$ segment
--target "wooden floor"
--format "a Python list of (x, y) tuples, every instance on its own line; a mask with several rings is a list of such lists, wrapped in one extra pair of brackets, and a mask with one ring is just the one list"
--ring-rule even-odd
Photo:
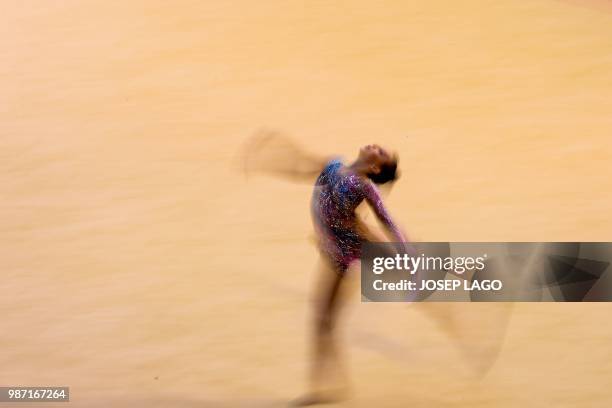
[[(0, 385), (70, 385), (72, 407), (282, 407), (305, 388), (309, 308), (317, 256), (310, 239), (309, 186), (265, 178), (244, 178), (237, 166), (240, 147), (260, 126), (284, 129), (314, 152), (352, 157), (363, 143), (380, 143), (399, 152), (402, 177), (386, 198), (390, 210), (415, 239), (437, 241), (611, 241), (612, 69), (612, 8), (607, 1), (506, 0), (345, 2), (321, 1), (43, 1), (2, 2), (0, 37)], [(612, 306), (605, 304), (475, 304), (421, 305), (360, 303), (355, 295), (345, 316), (342, 337), (353, 383), (353, 396), (343, 407), (609, 407), (612, 403)]]

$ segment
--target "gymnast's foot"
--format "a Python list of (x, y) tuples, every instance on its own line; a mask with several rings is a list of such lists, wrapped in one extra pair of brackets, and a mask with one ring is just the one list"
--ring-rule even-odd
[(332, 390), (327, 391), (321, 391), (309, 392), (294, 400), (289, 403), (289, 406), (294, 407), (302, 407), (323, 404), (329, 404), (341, 402), (348, 399), (348, 392), (345, 390)]

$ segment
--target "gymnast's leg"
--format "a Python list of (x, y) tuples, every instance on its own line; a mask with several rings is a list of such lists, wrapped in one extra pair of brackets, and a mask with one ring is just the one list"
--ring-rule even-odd
[(338, 348), (335, 329), (339, 312), (343, 303), (345, 274), (348, 268), (335, 267), (329, 259), (323, 258), (319, 281), (315, 289), (312, 344), (309, 379), (310, 390), (305, 396), (295, 401), (295, 405), (303, 406), (336, 401), (342, 399), (346, 385), (346, 378), (344, 374)]

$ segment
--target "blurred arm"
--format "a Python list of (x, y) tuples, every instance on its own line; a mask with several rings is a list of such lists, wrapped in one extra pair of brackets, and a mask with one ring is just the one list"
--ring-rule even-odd
[(246, 173), (257, 172), (265, 173), (288, 179), (295, 181), (306, 181), (310, 182), (314, 181), (331, 158), (317, 156), (305, 151), (288, 137), (278, 132), (272, 131), (260, 131), (248, 141), (245, 148), (244, 161), (244, 168)]
[(395, 240), (397, 242), (407, 243), (408, 242), (405, 236), (398, 227), (391, 217), (386, 208), (377, 187), (369, 181), (366, 186), (366, 200), (379, 220), (385, 227)]

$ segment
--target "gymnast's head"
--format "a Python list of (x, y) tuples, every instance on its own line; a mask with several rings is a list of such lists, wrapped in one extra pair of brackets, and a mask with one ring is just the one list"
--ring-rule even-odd
[(378, 145), (374, 144), (362, 147), (359, 152), (358, 160), (365, 166), (366, 170), (365, 175), (376, 184), (383, 184), (395, 181), (399, 176), (399, 171), (397, 170), (398, 158), (397, 154), (392, 154)]

